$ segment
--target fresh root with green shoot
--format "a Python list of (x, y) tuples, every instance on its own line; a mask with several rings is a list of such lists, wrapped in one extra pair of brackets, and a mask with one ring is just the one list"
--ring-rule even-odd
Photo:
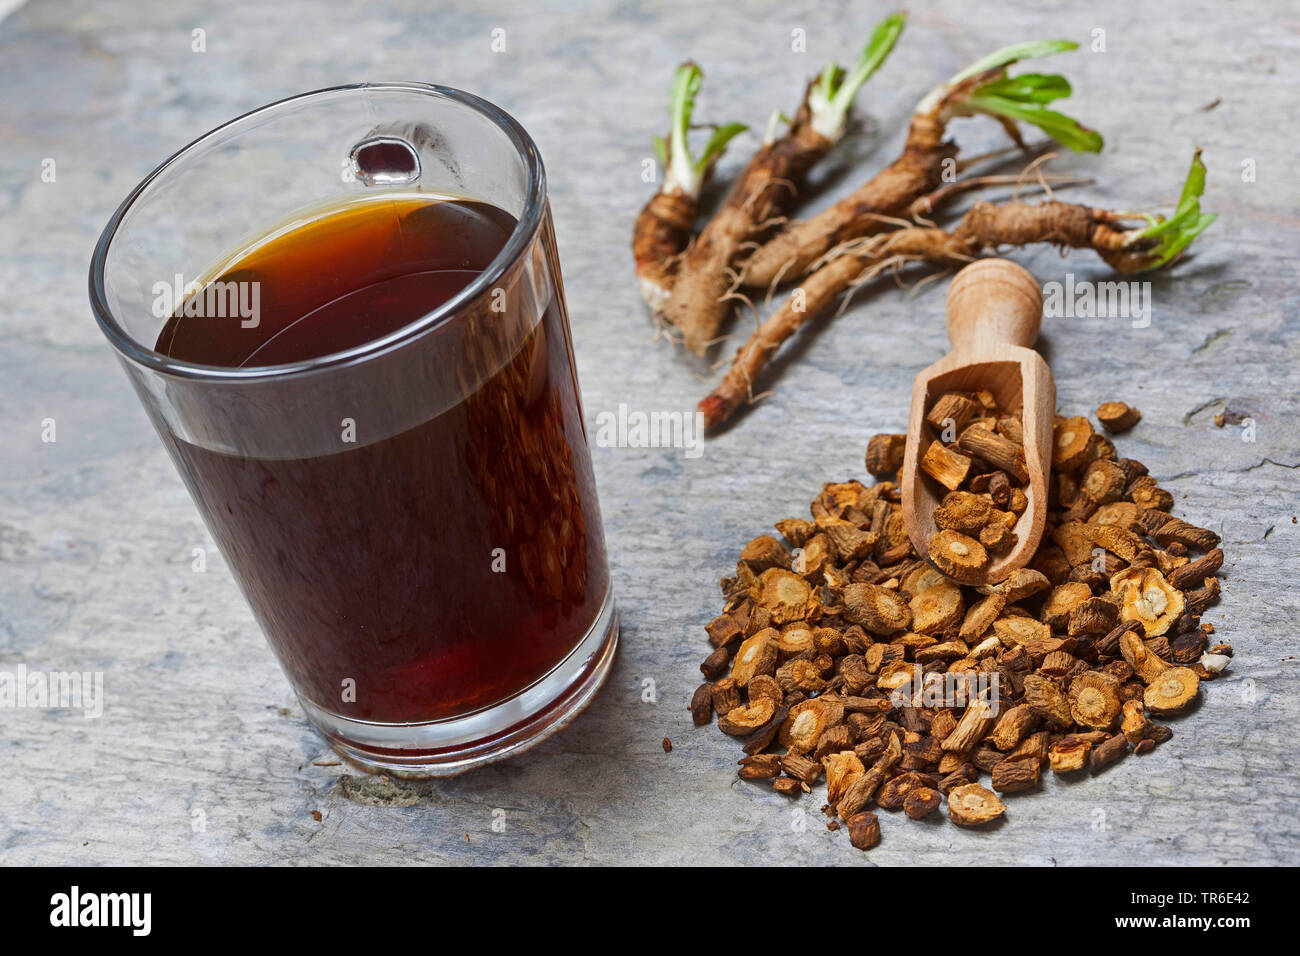
[(786, 302), (755, 331), (737, 353), (722, 382), (698, 405), (708, 429), (717, 427), (757, 394), (756, 384), (765, 365), (800, 327), (827, 309), (841, 294), (850, 293), (882, 274), (917, 262), (945, 268), (959, 267), (986, 252), (1048, 243), (1063, 249), (1092, 249), (1116, 272), (1127, 275), (1168, 267), (1217, 216), (1200, 211), (1200, 198), (1204, 191), (1206, 171), (1197, 149), (1174, 214), (1167, 218), (1103, 209), (1052, 200), (1036, 204), (977, 202), (951, 231), (934, 226), (912, 226), (849, 242), (832, 254), (796, 288)]
[[(684, 146), (699, 70), (683, 67), (674, 86), (673, 128), (661, 154), (667, 173), (661, 190), (638, 218), (634, 243), (643, 292), (656, 315), (691, 352), (702, 356), (717, 342), (735, 301), (752, 302), (745, 292), (797, 281), (787, 300), (758, 325), (737, 353), (720, 384), (698, 405), (708, 428), (716, 428), (763, 393), (758, 384), (770, 360), (802, 326), (837, 303), (842, 312), (856, 291), (882, 274), (919, 266), (948, 270), (994, 250), (1049, 244), (1062, 249), (1091, 249), (1116, 273), (1128, 275), (1169, 267), (1215, 218), (1199, 208), (1207, 173), (1197, 150), (1176, 208), (1167, 218), (1061, 202), (1052, 195), (1052, 186), (1081, 184), (1082, 180), (1045, 175), (1039, 165), (1051, 156), (1034, 158), (1019, 176), (968, 175), (972, 166), (1017, 153), (1029, 161), (1043, 146), (1027, 147), (1021, 133), (1027, 123), (1061, 146), (1077, 152), (1098, 152), (1104, 144), (1100, 134), (1051, 107), (1073, 91), (1062, 75), (1009, 71), (1017, 63), (1075, 50), (1073, 41), (1053, 40), (1014, 44), (983, 57), (930, 91), (914, 108), (903, 153), (845, 199), (804, 221), (788, 221), (806, 173), (845, 135), (848, 112), (856, 94), (893, 49), (905, 21), (899, 13), (877, 25), (856, 67), (846, 73), (831, 63), (808, 86), (798, 112), (782, 126), (772, 121), (762, 147), (736, 178), (724, 202), (696, 237), (691, 228), (700, 185), (738, 125), (720, 128), (697, 159)], [(954, 119), (987, 116), (999, 122), (1014, 144), (995, 153), (968, 158), (946, 137)], [(1009, 202), (975, 202), (950, 229), (929, 220), (960, 196), (995, 185), (1016, 185)], [(1020, 188), (1032, 182), (1048, 194), (1048, 202), (1021, 201)]]
[(955, 167), (959, 147), (945, 139), (948, 125), (954, 118), (986, 114), (999, 120), (1017, 145), (1025, 149), (1017, 124), (1021, 122), (1037, 126), (1063, 145), (1075, 150), (1096, 151), (1102, 147), (1101, 136), (1068, 117), (1047, 108), (1047, 104), (1070, 94), (1070, 85), (1062, 76), (1031, 73), (1008, 77), (1006, 70), (1020, 60), (1041, 57), (1076, 49), (1077, 44), (1061, 40), (1013, 45), (984, 57), (925, 95), (914, 112), (902, 154), (855, 192), (814, 217), (785, 225), (747, 258), (741, 275), (745, 286), (761, 288), (799, 279), (828, 251), (846, 241), (890, 229), (890, 218), (902, 215), (914, 201), (939, 187), (945, 170)]
[(896, 13), (876, 27), (856, 67), (846, 74), (832, 63), (807, 88), (802, 103), (783, 132), (765, 143), (740, 173), (722, 205), (677, 263), (671, 290), (662, 309), (662, 317), (676, 329), (688, 350), (702, 356), (707, 352), (733, 308), (736, 264), (747, 245), (764, 236), (793, 203), (809, 170), (824, 157), (844, 134), (847, 114), (856, 94), (887, 57), (903, 28), (904, 16)]
[(660, 166), (664, 170), (661, 188), (641, 210), (634, 227), (632, 247), (642, 297), (655, 315), (659, 314), (670, 293), (680, 255), (692, 238), (701, 190), (731, 140), (749, 128), (743, 124), (732, 123), (714, 127), (699, 156), (692, 154), (688, 140), (695, 100), (702, 85), (703, 73), (696, 64), (688, 62), (678, 67), (674, 74), (671, 96), (671, 127), (667, 136), (654, 138), (655, 150)]

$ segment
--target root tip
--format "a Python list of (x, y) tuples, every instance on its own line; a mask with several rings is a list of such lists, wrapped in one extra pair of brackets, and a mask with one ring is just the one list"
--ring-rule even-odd
[(711, 394), (700, 401), (696, 409), (703, 414), (705, 431), (711, 431), (724, 423), (729, 417), (735, 406), (716, 394)]

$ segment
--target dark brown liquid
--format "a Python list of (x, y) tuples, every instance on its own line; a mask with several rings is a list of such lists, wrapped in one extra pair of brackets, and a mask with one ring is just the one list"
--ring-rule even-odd
[[(556, 296), (543, 309), (540, 322), (453, 403), (428, 401), (455, 383), (428, 382), (396, 397), (411, 408), (439, 406), (428, 419), (377, 439), (295, 456), (292, 436), (286, 436), (287, 454), (236, 456), (163, 435), (223, 551), (298, 691), (323, 708), (355, 719), (410, 723), (466, 713), (503, 700), (535, 682), (574, 649), (598, 614), (609, 583), (562, 299)], [(291, 363), (342, 351), (394, 332), (450, 299), (484, 270), (507, 242), (515, 220), (485, 203), (411, 198), (342, 208), (259, 245), (222, 271), (217, 282), (258, 282), (260, 308), (256, 328), (242, 328), (239, 319), (174, 315), (158, 337), (157, 350), (189, 362), (234, 367)], [(355, 702), (345, 693), (347, 680), (355, 681)], [(461, 346), (477, 332), (462, 330)]]

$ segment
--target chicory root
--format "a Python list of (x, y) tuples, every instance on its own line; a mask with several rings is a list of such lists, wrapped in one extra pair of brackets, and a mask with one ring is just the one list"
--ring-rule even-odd
[[(1175, 214), (1166, 220), (1054, 201), (1035, 204), (1015, 202), (1003, 204), (976, 203), (951, 232), (937, 227), (908, 227), (860, 241), (860, 246), (835, 257), (809, 275), (774, 314), (767, 318), (739, 350), (722, 382), (698, 405), (708, 429), (720, 425), (753, 394), (753, 384), (767, 362), (796, 330), (826, 308), (839, 294), (874, 277), (890, 266), (919, 261), (945, 267), (960, 266), (989, 249), (1047, 243), (1063, 248), (1092, 249), (1119, 274), (1131, 274), (1163, 267), (1174, 261), (1195, 237), (1212, 223), (1216, 215), (1201, 213), (1198, 203), (1205, 184), (1205, 167), (1196, 151)], [(1147, 220), (1145, 228), (1130, 228), (1124, 224), (1140, 217)]]
[(856, 68), (846, 77), (832, 64), (808, 86), (804, 99), (784, 134), (765, 144), (741, 172), (721, 207), (681, 259), (671, 293), (663, 309), (664, 318), (678, 329), (688, 350), (704, 356), (730, 312), (733, 303), (728, 295), (734, 283), (732, 269), (743, 246), (763, 234), (794, 198), (805, 175), (843, 135), (847, 113), (855, 94), (885, 59), (902, 29), (903, 15), (894, 15), (877, 26)]
[(831, 249), (848, 240), (881, 232), (888, 226), (882, 217), (898, 216), (912, 203), (939, 185), (946, 170), (953, 168), (958, 147), (944, 139), (950, 119), (982, 113), (999, 118), (1018, 144), (1022, 145), (1015, 123), (1020, 120), (1038, 126), (1073, 149), (1096, 150), (1102, 146), (1101, 137), (1067, 117), (1046, 109), (1044, 103), (1069, 95), (1070, 85), (1061, 76), (1033, 74), (1008, 77), (1005, 70), (1021, 59), (1044, 56), (1077, 48), (1070, 41), (1046, 41), (1007, 47), (981, 59), (924, 96), (914, 112), (904, 150), (898, 158), (851, 195), (810, 219), (787, 224), (753, 253), (744, 264), (742, 280), (747, 287), (767, 287), (783, 279), (797, 280)]
[(669, 296), (681, 252), (686, 248), (693, 233), (700, 191), (716, 163), (732, 138), (748, 128), (742, 124), (734, 123), (715, 128), (699, 158), (691, 154), (687, 140), (695, 99), (702, 82), (702, 73), (698, 66), (689, 62), (677, 67), (672, 86), (671, 129), (667, 137), (655, 141), (664, 174), (661, 188), (642, 209), (634, 227), (632, 244), (639, 286), (643, 298), (657, 316)]

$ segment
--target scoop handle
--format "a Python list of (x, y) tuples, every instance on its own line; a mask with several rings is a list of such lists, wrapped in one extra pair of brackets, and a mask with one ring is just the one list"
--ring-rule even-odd
[(967, 265), (952, 279), (947, 296), (947, 332), (955, 353), (996, 350), (998, 346), (1009, 345), (1032, 347), (1039, 333), (1043, 306), (1039, 285), (1032, 275), (1016, 263), (1001, 258), (985, 258)]

